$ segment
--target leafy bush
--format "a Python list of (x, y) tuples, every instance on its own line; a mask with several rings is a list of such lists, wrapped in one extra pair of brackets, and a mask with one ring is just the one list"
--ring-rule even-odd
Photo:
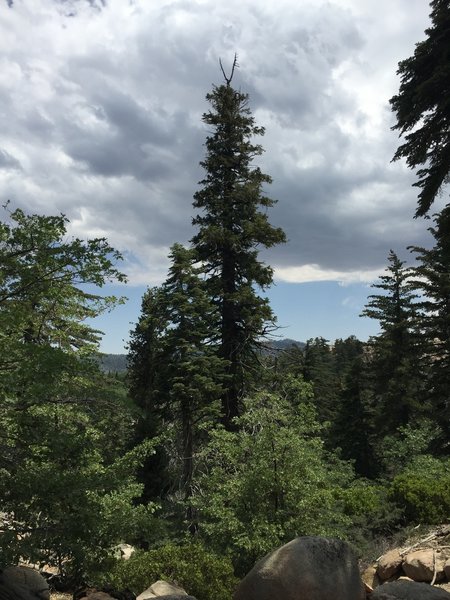
[(434, 440), (439, 437), (441, 432), (431, 420), (423, 418), (423, 419), (413, 424), (409, 424), (399, 427), (396, 432), (384, 437), (379, 444), (376, 450), (377, 458), (382, 465), (385, 473), (391, 478), (399, 474), (415, 459), (427, 453)]
[(186, 589), (188, 593), (194, 596), (199, 600), (229, 600), (237, 583), (230, 560), (212, 553), (199, 543), (179, 545), (169, 544), (160, 548), (144, 552), (136, 552), (129, 560), (118, 562), (109, 580), (111, 584), (120, 589), (128, 587), (137, 594), (148, 588), (151, 584), (160, 579), (176, 583)]
[(400, 474), (393, 479), (390, 490), (390, 497), (403, 509), (405, 520), (430, 524), (442, 522), (447, 519), (450, 513), (450, 460), (441, 460), (428, 456), (421, 456), (416, 459)]
[(401, 516), (401, 512), (391, 499), (389, 500), (386, 487), (365, 479), (361, 479), (354, 482), (347, 488), (341, 491), (342, 509), (344, 514), (349, 518), (351, 523), (344, 534), (345, 538), (353, 544), (358, 551), (359, 555), (366, 556), (372, 556), (378, 553), (375, 549), (380, 540), (392, 536), (399, 526)]
[(240, 576), (253, 566), (255, 560), (276, 547), (300, 535), (323, 535), (340, 536), (351, 521), (341, 510), (340, 492), (354, 477), (351, 465), (326, 452), (320, 436), (321, 427), (315, 416), (314, 408), (300, 396), (296, 404), (275, 394), (261, 393), (245, 401), (246, 410), (238, 420), (239, 431), (228, 432), (219, 428), (210, 433), (210, 440), (199, 457), (203, 466), (194, 483), (191, 502), (197, 512), (200, 532), (209, 546), (218, 552), (232, 555), (236, 573)]

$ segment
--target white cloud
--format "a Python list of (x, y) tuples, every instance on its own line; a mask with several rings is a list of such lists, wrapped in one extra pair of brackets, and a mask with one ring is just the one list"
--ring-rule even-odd
[(336, 270), (322, 269), (318, 264), (309, 264), (296, 267), (278, 267), (274, 269), (275, 280), (291, 283), (300, 283), (324, 281), (337, 281), (344, 285), (354, 283), (362, 283), (371, 282), (378, 278), (380, 274), (380, 270), (362, 270), (345, 272)]

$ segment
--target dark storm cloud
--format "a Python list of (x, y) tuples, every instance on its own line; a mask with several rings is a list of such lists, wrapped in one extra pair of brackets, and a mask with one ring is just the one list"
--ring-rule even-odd
[(4, 169), (7, 170), (11, 169), (16, 170), (21, 170), (22, 168), (20, 162), (13, 156), (5, 150), (0, 148), (0, 169)]
[(120, 92), (107, 94), (103, 93), (93, 93), (90, 99), (92, 103), (83, 105), (84, 112), (91, 115), (93, 120), (99, 124), (99, 128), (87, 123), (74, 123), (68, 115), (64, 124), (65, 134), (61, 142), (63, 150), (76, 161), (80, 162), (93, 174), (109, 177), (118, 177), (129, 174), (140, 180), (152, 182), (176, 176), (182, 154), (181, 146), (189, 128), (186, 123), (186, 117), (180, 112), (176, 114), (168, 114), (162, 109), (144, 108), (132, 98)]
[[(0, 155), (1, 172), (10, 173), (20, 155), (21, 177), (1, 179), (4, 194), (18, 198), (25, 208), (67, 213), (77, 235), (107, 235), (113, 244), (135, 255), (134, 265), (142, 264), (142, 277), (163, 277), (168, 247), (176, 241), (186, 242), (193, 235), (191, 199), (203, 174), (197, 163), (203, 158), (206, 129), (200, 117), (208, 107), (204, 97), (214, 83), (222, 83), (217, 59), (221, 58), (227, 71), (237, 50), (239, 65), (232, 84), (250, 94), (250, 104), (258, 124), (266, 127), (266, 136), (260, 140), (266, 151), (259, 164), (275, 180), (268, 193), (279, 201), (270, 214), (271, 221), (285, 229), (290, 242), (270, 252), (266, 259), (282, 270), (314, 264), (317, 271), (360, 272), (383, 267), (388, 249), (425, 240), (426, 223), (411, 220), (416, 205), (411, 174), (401, 165), (389, 165), (396, 146), (387, 100), (395, 91), (395, 64), (413, 48), (420, 30), (426, 28), (426, 7), (400, 0), (387, 26), (382, 12), (392, 7), (388, 0), (368, 0), (367, 7), (356, 0), (338, 0), (326, 3), (286, 0), (276, 2), (191, 0), (172, 2), (63, 2), (59, 11), (38, 0), (33, 10), (24, 2), (16, 2), (0, 26), (0, 40), (4, 40), (4, 67), (0, 73), (0, 110), (4, 123), (4, 145), (8, 152)], [(27, 30), (28, 44), (10, 34)]]
[[(274, 249), (272, 259), (278, 266), (285, 267), (301, 263), (318, 265), (325, 270), (349, 271), (372, 270), (384, 265), (390, 247), (401, 253), (410, 243), (422, 243), (428, 237), (424, 220), (413, 221), (415, 201), (411, 174), (391, 167), (373, 156), (373, 166), (349, 171), (339, 168), (340, 153), (337, 147), (327, 152), (326, 166), (312, 167), (284, 174), (275, 181), (271, 191), (273, 196), (280, 199), (273, 212), (273, 219), (284, 229), (289, 240), (285, 247)], [(344, 144), (342, 152), (348, 152)]]

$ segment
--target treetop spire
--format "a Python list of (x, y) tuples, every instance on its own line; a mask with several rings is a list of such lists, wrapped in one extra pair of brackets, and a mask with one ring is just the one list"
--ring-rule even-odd
[(237, 61), (237, 53), (235, 53), (234, 56), (231, 72), (229, 77), (228, 78), (226, 74), (221, 60), (219, 57), (219, 64), (223, 75), (226, 82), (227, 86), (230, 86), (234, 73), (235, 68), (239, 68), (239, 65)]

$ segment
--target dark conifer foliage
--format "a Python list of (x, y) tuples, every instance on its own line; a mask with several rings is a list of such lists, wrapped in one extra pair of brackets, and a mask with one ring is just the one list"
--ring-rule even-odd
[(338, 382), (334, 359), (328, 340), (318, 337), (307, 341), (304, 351), (304, 375), (305, 381), (313, 383), (314, 401), (320, 422), (327, 422), (331, 423), (335, 418), (338, 407)]
[(172, 248), (170, 256), (172, 262), (168, 278), (162, 288), (164, 305), (169, 321), (165, 342), (168, 394), (171, 417), (180, 430), (178, 454), (181, 456), (180, 487), (187, 498), (190, 494), (190, 488), (194, 467), (194, 455), (198, 447), (201, 436), (199, 425), (207, 422), (213, 425), (219, 420), (219, 400), (222, 390), (223, 362), (216, 354), (216, 349), (211, 340), (211, 320), (214, 309), (205, 290), (204, 283), (199, 274), (199, 268), (195, 266), (195, 252), (176, 243)]
[(331, 436), (335, 445), (342, 449), (342, 458), (354, 461), (355, 471), (360, 475), (366, 477), (375, 477), (378, 473), (373, 449), (375, 433), (372, 402), (368, 380), (367, 356), (362, 353), (354, 356), (352, 360), (347, 363), (347, 369), (342, 373), (343, 377), (339, 394), (339, 410), (332, 424)]
[(388, 266), (386, 271), (372, 287), (383, 292), (379, 294), (373, 294), (368, 297), (369, 301), (363, 311), (362, 315), (378, 320), (383, 333), (389, 337), (390, 342), (394, 345), (397, 352), (401, 352), (410, 333), (416, 311), (416, 304), (417, 294), (415, 285), (411, 280), (411, 269), (405, 267), (405, 262), (400, 260), (394, 251), (390, 250), (388, 257)]
[(199, 425), (206, 421), (217, 422), (219, 417), (219, 401), (222, 388), (223, 362), (217, 357), (216, 347), (212, 344), (211, 320), (214, 309), (205, 290), (204, 283), (195, 264), (195, 252), (175, 243), (170, 252), (171, 265), (167, 279), (162, 286), (148, 290), (144, 298), (141, 317), (132, 335), (129, 358), (130, 395), (142, 409), (140, 432), (141, 437), (153, 437), (173, 430), (171, 461), (162, 449), (148, 461), (144, 475), (147, 495), (151, 498), (159, 493), (180, 489), (188, 497), (194, 466), (194, 455), (200, 439)]
[(268, 220), (267, 209), (275, 203), (263, 193), (263, 185), (271, 183), (271, 178), (252, 163), (263, 151), (261, 146), (253, 143), (252, 137), (264, 134), (264, 129), (256, 125), (248, 104), (248, 96), (232, 88), (228, 77), (226, 85), (217, 86), (206, 96), (212, 108), (203, 117), (211, 132), (206, 141), (206, 157), (200, 164), (205, 169), (205, 178), (200, 182), (201, 188), (194, 196), (194, 207), (200, 211), (192, 222), (199, 229), (192, 241), (207, 277), (207, 289), (217, 309), (215, 328), (219, 343), (219, 356), (227, 362), (227, 379), (222, 401), (223, 421), (226, 427), (232, 427), (232, 419), (239, 414), (239, 404), (244, 391), (245, 371), (250, 368), (252, 354), (261, 338), (273, 326), (274, 318), (267, 299), (258, 295), (257, 288), (263, 290), (272, 283), (272, 269), (258, 260), (258, 248), (267, 248), (286, 240), (282, 230), (271, 225)]
[(354, 364), (360, 359), (364, 351), (364, 343), (357, 339), (356, 336), (352, 335), (345, 339), (336, 339), (333, 346), (332, 351), (335, 363), (335, 367), (340, 387), (343, 387), (349, 373), (353, 368)]
[[(138, 442), (149, 438), (153, 438), (161, 433), (167, 414), (166, 358), (164, 349), (163, 338), (167, 325), (167, 317), (163, 312), (162, 293), (160, 288), (154, 287), (147, 290), (142, 300), (140, 318), (130, 336), (129, 351), (127, 359), (128, 365), (127, 377), (130, 397), (140, 409), (140, 415), (136, 424), (136, 438)], [(168, 458), (162, 446), (158, 446), (154, 455), (147, 458), (140, 472), (140, 477), (144, 485), (143, 499), (147, 501), (159, 497), (166, 492), (170, 485), (167, 473)]]
[(450, 165), (450, 6), (448, 0), (434, 0), (430, 3), (432, 26), (426, 30), (427, 38), (417, 45), (413, 56), (399, 63), (398, 73), (401, 78), (399, 93), (390, 100), (398, 121), (393, 128), (398, 130), (405, 137), (405, 141), (397, 150), (393, 160), (405, 158), (409, 167), (414, 168), (423, 165), (418, 171), (418, 180), (414, 185), (421, 188), (416, 216), (425, 215), (444, 184), (449, 181)]
[(411, 419), (416, 417), (421, 405), (422, 397), (421, 393), (422, 385), (420, 362), (421, 351), (416, 333), (418, 307), (416, 287), (411, 278), (411, 269), (405, 267), (405, 263), (399, 259), (395, 252), (391, 250), (388, 257), (388, 266), (385, 273), (373, 287), (383, 293), (371, 295), (362, 315), (378, 320), (381, 327), (380, 335), (371, 339), (371, 368), (378, 418), (377, 428), (381, 436), (409, 423)]
[(450, 434), (450, 421), (449, 417), (450, 405), (450, 206), (447, 206), (440, 214), (435, 216), (435, 226), (429, 229), (435, 240), (435, 246), (428, 250), (421, 247), (412, 247), (411, 251), (415, 254), (418, 265), (415, 269), (416, 280), (415, 284), (422, 293), (420, 327), (420, 331), (424, 341), (425, 355), (429, 376), (427, 390), (432, 402), (433, 412), (444, 431), (447, 442)]

